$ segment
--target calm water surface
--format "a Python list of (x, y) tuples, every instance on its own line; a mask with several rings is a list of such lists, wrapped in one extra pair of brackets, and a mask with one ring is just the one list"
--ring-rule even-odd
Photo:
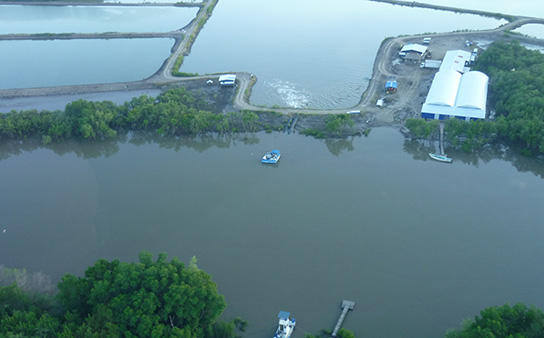
[(196, 16), (198, 8), (164, 7), (125, 7), (101, 6), (1, 6), (0, 17), (0, 34), (23, 33), (92, 33), (115, 32), (164, 32), (177, 30), (185, 26)]
[(368, 84), (377, 50), (384, 38), (400, 35), (490, 28), (500, 25), (500, 21), (472, 15), (462, 15), (449, 12), (405, 7), (359, 0), (340, 0), (333, 3), (323, 0), (302, 0), (298, 1), (280, 0), (271, 1), (231, 0), (217, 3), (213, 16), (201, 33), (182, 67), (184, 71), (202, 73), (232, 71), (250, 71), (259, 78), (251, 97), (252, 104), (276, 105), (293, 107), (336, 108), (346, 108), (357, 104)]
[[(348, 315), (345, 326), (361, 337), (438, 337), (485, 307), (521, 301), (541, 307), (544, 303), (541, 287), (544, 282), (542, 208), (544, 201), (543, 163), (525, 158), (509, 161), (494, 159), (493, 153), (485, 160), (449, 151), (455, 161), (451, 166), (428, 160), (427, 149), (404, 141), (403, 135), (390, 128), (374, 129), (368, 138), (324, 142), (296, 135), (258, 133), (235, 139), (221, 137), (154, 141), (140, 138), (122, 142), (54, 145), (48, 149), (1, 143), (0, 207), (1, 227), (7, 231), (0, 234), (0, 265), (45, 272), (56, 279), (66, 273), (80, 274), (98, 258), (136, 260), (138, 251), (165, 252), (186, 262), (196, 254), (200, 267), (212, 274), (228, 304), (224, 318), (239, 316), (251, 322), (246, 337), (272, 337), (278, 310), (290, 310), (297, 320), (296, 338), (335, 324), (342, 298), (357, 301), (356, 309)], [(283, 156), (278, 167), (260, 165), (259, 156), (270, 148), (280, 148)]]
[(114, 39), (112, 40), (66, 40), (44, 41), (0, 41), (0, 48), (2, 52), (0, 59), (0, 89), (67, 85), (135, 81), (148, 77), (157, 71), (162, 61), (167, 58), (174, 43), (174, 39)]
[(536, 37), (540, 39), (544, 39), (544, 25), (540, 24), (527, 24), (515, 30), (515, 32), (516, 32), (533, 37)]
[(478, 1), (464, 0), (423, 0), (418, 2), (420, 2), (438, 5), (472, 9), (487, 11), (494, 13), (499, 13), (528, 16), (533, 17), (544, 17), (544, 3), (540, 1), (526, 0), (518, 0), (514, 1), (510, 0), (482, 0)]

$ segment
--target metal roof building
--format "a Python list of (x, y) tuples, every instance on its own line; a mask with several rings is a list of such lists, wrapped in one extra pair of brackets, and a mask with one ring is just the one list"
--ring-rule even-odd
[(488, 76), (481, 72), (477, 71), (468, 72), (462, 75), (457, 71), (450, 69), (440, 70), (437, 74), (436, 74), (421, 112), (422, 118), (437, 119), (443, 120), (452, 117), (464, 120), (484, 119), (486, 115), (486, 104), (487, 96)]
[(411, 43), (403, 46), (400, 51), (400, 53), (404, 53), (415, 52), (420, 54), (424, 54), (427, 50), (427, 47), (423, 45)]
[(446, 52), (439, 69), (440, 71), (448, 69), (451, 69), (461, 73), (463, 73), (470, 70), (466, 66), (470, 61), (471, 53), (466, 51), (460, 50), (454, 50)]
[(234, 74), (224, 74), (226, 75), (221, 75), (219, 78), (219, 82), (221, 86), (233, 86), (235, 85), (236, 75)]
[(399, 57), (409, 60), (411, 60), (415, 61), (419, 60), (424, 56), (427, 51), (427, 47), (423, 45), (410, 43), (402, 47), (399, 53)]

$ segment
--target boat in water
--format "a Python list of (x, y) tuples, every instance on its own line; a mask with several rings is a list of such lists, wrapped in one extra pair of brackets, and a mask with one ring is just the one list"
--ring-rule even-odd
[(262, 158), (262, 163), (267, 163), (274, 164), (278, 162), (281, 156), (280, 151), (278, 150), (272, 150), (272, 151), (265, 153), (263, 157)]
[(295, 328), (296, 323), (294, 318), (291, 319), (289, 318), (290, 314), (289, 312), (281, 311), (280, 311), (278, 315), (279, 321), (278, 327), (276, 332), (274, 336), (274, 338), (290, 338)]
[(451, 163), (452, 161), (453, 160), (445, 155), (441, 155), (437, 154), (429, 153), (429, 156), (433, 159), (442, 162)]

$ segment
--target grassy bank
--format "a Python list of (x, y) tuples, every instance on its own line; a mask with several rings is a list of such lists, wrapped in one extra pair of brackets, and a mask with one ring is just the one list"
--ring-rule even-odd
[(207, 8), (201, 7), (196, 17), (200, 17), (202, 11), (206, 11), (198, 21), (195, 28), (191, 34), (188, 38), (187, 44), (184, 50), (178, 57), (172, 70), (172, 75), (178, 77), (186, 77), (198, 75), (196, 74), (181, 72), (179, 70), (183, 64), (184, 56), (189, 54), (193, 44), (200, 31), (211, 16), (213, 11), (219, 0), (208, 0), (212, 2)]
[(439, 10), (448, 11), (458, 13), (463, 13), (476, 15), (493, 18), (501, 20), (502, 19), (506, 20), (510, 22), (515, 20), (515, 16), (478, 10), (475, 10), (444, 6), (430, 4), (413, 1), (389, 0), (369, 0), (372, 1), (386, 3), (403, 6), (425, 8)]

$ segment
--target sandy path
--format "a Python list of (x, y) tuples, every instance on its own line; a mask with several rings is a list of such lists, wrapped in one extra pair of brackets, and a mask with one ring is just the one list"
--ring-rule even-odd
[[(421, 38), (421, 36), (405, 36), (391, 39), (384, 41), (378, 50), (373, 68), (373, 73), (367, 89), (362, 95), (361, 101), (356, 106), (338, 109), (304, 109), (286, 108), (274, 109), (254, 106), (249, 103), (251, 87), (256, 80), (253, 75), (246, 72), (237, 72), (237, 91), (233, 102), (234, 108), (239, 110), (268, 111), (272, 110), (286, 114), (342, 114), (352, 110), (361, 110), (372, 120), (380, 124), (390, 124), (395, 123), (395, 115), (404, 110), (417, 111), (421, 105), (421, 89), (422, 71), (417, 67), (401, 74), (393, 66), (393, 60), (398, 59), (397, 50), (404, 44)], [(171, 75), (177, 59), (181, 55), (188, 55), (192, 44), (191, 37), (198, 27), (198, 22), (204, 17), (212, 1), (203, 0), (200, 10), (194, 20), (181, 30), (167, 33), (176, 38), (176, 44), (173, 52), (154, 75), (142, 81), (86, 85), (0, 90), (0, 97), (29, 97), (51, 95), (70, 95), (86, 93), (139, 90), (151, 88), (158, 88), (172, 83), (181, 84), (187, 81), (197, 81), (201, 80), (204, 86), (207, 78), (217, 80), (218, 74), (194, 77), (180, 78)], [(433, 38), (433, 42), (438, 39), (449, 40), (456, 40), (483, 38), (490, 40), (496, 40), (504, 37), (504, 31), (508, 31), (529, 23), (535, 23), (544, 24), (544, 19), (524, 17), (517, 17), (514, 21), (494, 29), (480, 31), (447, 33), (426, 35)], [(383, 85), (388, 78), (395, 76), (399, 86), (396, 94), (388, 97), (388, 104), (382, 108), (375, 107), (376, 99), (385, 95)], [(544, 45), (544, 40), (516, 36), (516, 39), (538, 45)], [(134, 37), (149, 37), (151, 33), (132, 33)], [(91, 33), (86, 38), (94, 38)], [(98, 38), (105, 38), (102, 33)], [(76, 35), (70, 38), (80, 38)], [(11, 37), (1, 36), (6, 39)], [(433, 54), (437, 55), (433, 49)]]

